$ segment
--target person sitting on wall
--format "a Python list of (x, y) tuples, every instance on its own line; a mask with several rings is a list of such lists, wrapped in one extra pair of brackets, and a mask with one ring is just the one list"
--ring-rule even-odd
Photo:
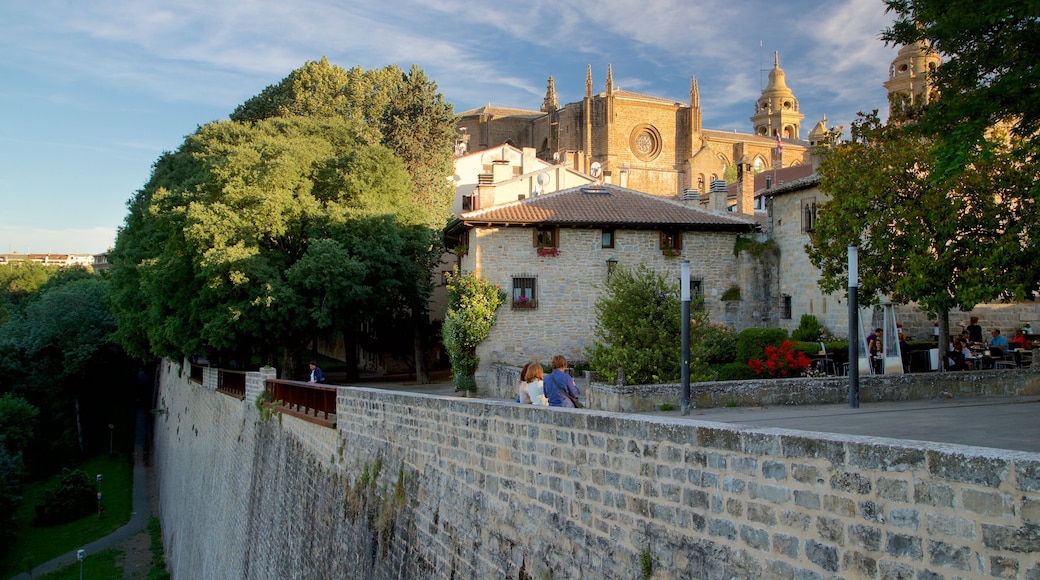
[(543, 383), (544, 394), (547, 398), (549, 406), (576, 408), (574, 401), (580, 396), (580, 392), (573, 379), (566, 371), (567, 365), (566, 357), (559, 355), (554, 355), (551, 363), (552, 371), (545, 379)]
[(543, 378), (543, 370), (540, 363), (535, 362), (530, 364), (525, 374), (526, 384), (527, 384), (528, 396), (533, 405), (548, 406), (548, 400), (544, 393)]
[(526, 378), (529, 370), (533, 363), (526, 363), (520, 371), (520, 379), (518, 385), (518, 392), (516, 402), (523, 404), (531, 404), (532, 400), (529, 395), (529, 384)]
[(309, 362), (310, 372), (308, 383), (324, 383), (325, 379), (324, 375), (320, 367), (318, 367), (316, 359)]

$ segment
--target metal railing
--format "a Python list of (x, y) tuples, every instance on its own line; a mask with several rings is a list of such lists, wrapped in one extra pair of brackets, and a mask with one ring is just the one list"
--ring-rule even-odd
[(273, 409), (314, 423), (332, 428), (336, 428), (336, 403), (337, 387), (298, 381), (267, 379), (265, 388), (269, 395), (269, 403), (264, 403)]

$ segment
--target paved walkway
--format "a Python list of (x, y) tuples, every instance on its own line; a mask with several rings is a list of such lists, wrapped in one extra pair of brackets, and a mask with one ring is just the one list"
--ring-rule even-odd
[[(118, 547), (125, 541), (146, 528), (151, 515), (149, 499), (148, 470), (144, 463), (145, 443), (147, 431), (147, 411), (139, 409), (136, 416), (133, 476), (132, 508), (130, 521), (109, 535), (94, 541), (82, 547), (85, 551), (87, 557), (109, 549)], [(37, 566), (32, 571), (32, 575), (25, 573), (12, 577), (19, 580), (28, 580), (78, 562), (76, 549)]]

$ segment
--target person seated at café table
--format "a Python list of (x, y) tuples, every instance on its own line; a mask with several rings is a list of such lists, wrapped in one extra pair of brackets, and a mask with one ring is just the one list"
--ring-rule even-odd
[(1005, 351), (1008, 349), (1009, 345), (1007, 338), (1002, 336), (1000, 330), (994, 327), (991, 331), (991, 338), (989, 342), (990, 348), (999, 348)]
[(1021, 328), (1017, 328), (1015, 333), (1009, 344), (1012, 349), (1019, 349), (1026, 350), (1030, 349), (1030, 344), (1027, 339), (1024, 332)]
[(947, 357), (947, 370), (966, 370), (972, 368), (972, 355), (970, 350), (960, 338), (956, 338), (950, 348)]

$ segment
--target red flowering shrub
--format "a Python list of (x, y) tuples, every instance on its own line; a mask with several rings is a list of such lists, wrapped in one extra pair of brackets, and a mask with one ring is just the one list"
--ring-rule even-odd
[(765, 360), (755, 359), (748, 360), (748, 365), (752, 371), (757, 376), (769, 378), (777, 378), (801, 376), (810, 365), (811, 361), (805, 353), (792, 351), (792, 341), (784, 340), (780, 346), (767, 346), (765, 350)]

